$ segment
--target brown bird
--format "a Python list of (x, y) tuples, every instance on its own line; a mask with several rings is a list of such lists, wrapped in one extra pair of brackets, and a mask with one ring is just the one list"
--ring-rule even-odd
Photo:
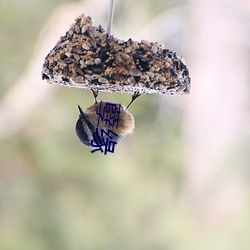
[(95, 103), (86, 109), (85, 113), (78, 104), (79, 113), (79, 117), (76, 123), (76, 133), (81, 142), (86, 146), (93, 149), (93, 141), (99, 142), (101, 137), (101, 131), (104, 131), (102, 138), (106, 141), (106, 139), (112, 137), (112, 141), (118, 144), (120, 143), (122, 139), (133, 132), (135, 123), (132, 114), (128, 112), (127, 108), (121, 104), (108, 102), (104, 101), (97, 102), (95, 94), (94, 95), (95, 99)]

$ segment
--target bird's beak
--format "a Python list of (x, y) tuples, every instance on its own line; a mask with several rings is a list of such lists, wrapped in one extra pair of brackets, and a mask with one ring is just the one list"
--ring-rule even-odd
[(80, 115), (81, 118), (86, 118), (85, 114), (79, 105), (78, 104), (78, 108)]

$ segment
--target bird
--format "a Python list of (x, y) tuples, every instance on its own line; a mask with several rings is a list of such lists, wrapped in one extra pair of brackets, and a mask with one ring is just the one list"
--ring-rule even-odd
[[(128, 107), (132, 104), (132, 100), (126, 108), (124, 105), (118, 103), (114, 103), (106, 101), (97, 101), (96, 98), (99, 92), (92, 90), (95, 101), (91, 106), (87, 107), (85, 111), (78, 104), (79, 116), (75, 128), (76, 134), (82, 144), (87, 147), (93, 149), (97, 145), (101, 143), (101, 140), (105, 141), (108, 139), (112, 140), (112, 142), (118, 145), (125, 137), (133, 132), (135, 125), (134, 116), (128, 111)], [(102, 113), (105, 116), (101, 116)]]

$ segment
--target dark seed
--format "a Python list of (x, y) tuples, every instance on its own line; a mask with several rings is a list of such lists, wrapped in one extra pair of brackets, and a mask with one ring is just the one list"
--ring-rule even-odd
[(42, 80), (46, 80), (50, 79), (50, 77), (43, 73), (42, 74)]
[(170, 69), (171, 76), (174, 78), (177, 77), (176, 71), (174, 69)]

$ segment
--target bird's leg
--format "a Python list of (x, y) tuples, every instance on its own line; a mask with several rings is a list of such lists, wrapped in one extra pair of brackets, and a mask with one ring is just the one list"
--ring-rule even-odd
[(96, 99), (98, 96), (99, 89), (95, 90), (91, 88), (91, 90), (93, 94), (95, 102), (96, 105), (97, 103), (97, 99)]
[(132, 98), (129, 104), (127, 105), (126, 110), (131, 106), (131, 104), (141, 95), (138, 91), (136, 92), (132, 95)]

